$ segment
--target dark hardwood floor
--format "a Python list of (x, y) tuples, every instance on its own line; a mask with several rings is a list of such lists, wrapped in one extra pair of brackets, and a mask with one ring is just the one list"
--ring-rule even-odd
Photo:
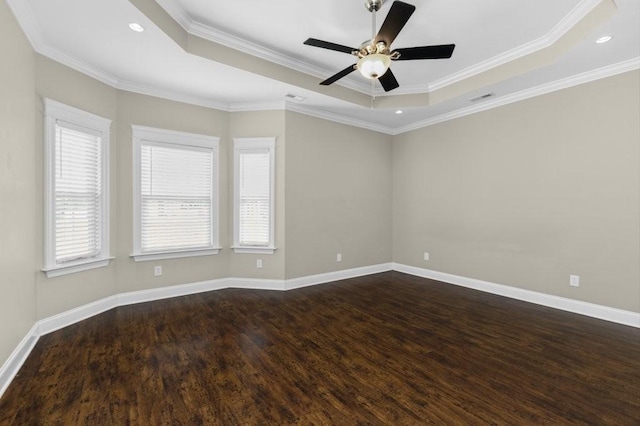
[(640, 425), (640, 330), (393, 272), (285, 292), (244, 290), (226, 290), (118, 308), (42, 337), (0, 402), (0, 424), (119, 425), (123, 424), (242, 425), (332, 424), (341, 425), (370, 424), (412, 425), (417, 424), (589, 424)]

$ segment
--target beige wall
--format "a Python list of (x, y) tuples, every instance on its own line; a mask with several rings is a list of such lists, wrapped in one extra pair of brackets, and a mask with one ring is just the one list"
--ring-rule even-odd
[[(233, 138), (260, 137), (276, 137), (276, 156), (275, 163), (276, 167), (275, 182), (275, 243), (277, 250), (272, 254), (237, 254), (230, 250), (229, 258), (230, 276), (235, 277), (269, 279), (276, 279), (283, 280), (285, 276), (285, 111), (263, 111), (261, 112), (239, 112), (231, 114), (230, 121), (230, 148), (227, 160), (229, 165), (229, 202), (227, 207), (229, 220), (228, 228), (230, 243), (227, 248), (233, 243), (233, 166), (234, 162), (233, 151)], [(256, 259), (261, 259), (264, 267), (259, 270), (256, 266)]]
[[(287, 111), (286, 116), (286, 232), (286, 278), (291, 278), (391, 262), (391, 136), (307, 116)], [(336, 253), (342, 253), (343, 262), (336, 262)]]
[[(393, 257), (395, 262), (508, 285), (636, 312), (640, 311), (640, 72), (634, 71), (400, 135), (395, 138), (393, 153), (394, 176), (393, 181)], [(573, 288), (568, 285), (570, 273), (581, 276), (580, 288)], [(422, 258), (424, 251), (430, 252), (431, 261), (425, 262)]]
[[(225, 207), (229, 203), (228, 180), (228, 164), (225, 160), (228, 156), (230, 144), (228, 134), (229, 113), (128, 92), (118, 91), (117, 100), (117, 117), (116, 132), (119, 143), (115, 159), (117, 170), (117, 195), (118, 205), (116, 217), (116, 224), (118, 236), (114, 249), (116, 257), (117, 281), (117, 293), (148, 289), (170, 285), (193, 283), (220, 278), (228, 276), (228, 258), (229, 234), (227, 225), (229, 217)], [(220, 231), (220, 244), (225, 248), (216, 255), (155, 261), (135, 262), (129, 256), (133, 251), (133, 185), (132, 132), (131, 124), (220, 137), (220, 171), (219, 175)], [(153, 268), (157, 265), (162, 266), (163, 276), (154, 277)]]
[(37, 99), (36, 154), (37, 195), (36, 200), (37, 220), (34, 225), (37, 231), (37, 243), (39, 248), (36, 258), (36, 277), (37, 295), (36, 302), (39, 320), (115, 294), (116, 285), (115, 266), (117, 259), (107, 267), (49, 279), (39, 270), (43, 267), (44, 224), (44, 145), (43, 141), (44, 129), (44, 121), (43, 98), (49, 98), (111, 120), (110, 151), (111, 162), (110, 167), (110, 231), (111, 255), (118, 238), (114, 217), (118, 200), (117, 195), (115, 155), (117, 151), (118, 139), (115, 131), (116, 105), (116, 90), (85, 75), (40, 55), (36, 54), (36, 67), (35, 82)]
[(36, 145), (34, 77), (35, 70), (34, 55), (31, 48), (5, 2), (0, 2), (0, 366), (5, 361), (35, 323), (36, 318), (35, 295), (35, 272), (36, 258), (40, 248), (36, 241), (37, 235), (34, 225), (37, 219), (36, 164), (35, 157)]
[[(219, 255), (148, 262), (135, 262), (129, 257), (132, 252), (133, 223), (132, 139), (131, 124), (210, 135), (220, 137), (220, 204), (224, 206), (228, 203), (227, 178), (228, 132), (228, 113), (137, 94), (119, 91), (37, 54), (36, 90), (40, 99), (47, 97), (113, 120), (111, 127), (110, 232), (111, 255), (115, 258), (108, 267), (49, 279), (42, 272), (37, 273), (37, 312), (40, 319), (119, 293), (172, 285), (204, 281), (228, 276), (227, 251), (221, 251)], [(38, 245), (42, 246), (43, 231), (42, 227), (43, 193), (42, 167), (38, 167), (36, 173), (39, 181), (37, 199), (39, 218), (37, 223)], [(228, 247), (229, 239), (226, 224), (229, 220), (223, 208), (220, 217), (220, 244)], [(42, 134), (42, 107), (40, 101), (38, 113), (38, 135)], [(163, 276), (154, 277), (153, 267), (157, 265), (163, 266)], [(42, 143), (37, 149), (38, 164), (42, 164)], [(42, 265), (42, 254), (38, 253), (38, 265)]]
[[(287, 279), (393, 261), (640, 312), (640, 123), (640, 73), (636, 71), (394, 137), (286, 111), (229, 113), (117, 90), (34, 53), (5, 3), (0, 1), (0, 295), (0, 363), (4, 362), (36, 321), (118, 293), (228, 277)], [(129, 256), (132, 250), (132, 124), (220, 136), (220, 242), (224, 249), (216, 256), (135, 263)], [(111, 254), (116, 257), (110, 266), (47, 280), (42, 272), (43, 220), (43, 100), (44, 96), (111, 119)], [(232, 137), (276, 136), (277, 140), (276, 175), (276, 254), (262, 257), (264, 269), (255, 268), (256, 255), (232, 254)], [(568, 287), (568, 274), (581, 275), (581, 288)], [(163, 277), (152, 277), (154, 265), (163, 265)], [(431, 262), (422, 261), (422, 252), (431, 252)], [(336, 253), (343, 253), (343, 262), (336, 262)]]

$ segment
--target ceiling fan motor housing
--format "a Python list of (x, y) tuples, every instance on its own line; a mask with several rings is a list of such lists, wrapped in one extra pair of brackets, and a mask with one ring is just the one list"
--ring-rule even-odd
[(359, 50), (353, 52), (353, 54), (361, 58), (370, 54), (377, 54), (375, 53), (386, 55), (390, 55), (391, 53), (389, 49), (383, 41), (381, 41), (375, 44), (373, 40), (367, 40), (361, 44)]
[(365, 0), (365, 6), (369, 12), (378, 11), (382, 5), (384, 1), (385, 0)]

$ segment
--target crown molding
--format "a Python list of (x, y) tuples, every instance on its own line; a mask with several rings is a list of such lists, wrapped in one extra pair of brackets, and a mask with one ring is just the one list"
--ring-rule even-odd
[[(191, 34), (222, 45), (252, 56), (272, 62), (290, 69), (322, 79), (325, 78), (333, 72), (287, 56), (267, 47), (242, 39), (234, 35), (221, 31), (200, 23), (192, 21), (186, 31)], [(340, 81), (340, 85), (359, 92), (367, 94), (369, 90), (367, 84), (348, 80)]]
[(258, 102), (236, 103), (230, 105), (229, 112), (243, 112), (260, 111), (283, 110), (285, 109), (285, 100), (280, 101), (266, 102)]
[(24, 33), (35, 52), (42, 55), (102, 82), (112, 87), (116, 87), (118, 80), (114, 77), (84, 62), (78, 60), (46, 44), (42, 36), (33, 12), (28, 1), (20, 0), (6, 0), (7, 4), (12, 11)]
[(393, 135), (397, 135), (469, 115), (484, 111), (531, 98), (601, 79), (613, 76), (635, 70), (640, 69), (640, 57), (636, 57), (628, 60), (551, 82), (518, 92), (465, 108), (460, 109), (395, 129)]
[(114, 88), (118, 88), (119, 81), (117, 78), (85, 62), (81, 61), (45, 44), (38, 49), (34, 48), (36, 52), (64, 65)]
[(343, 115), (330, 112), (320, 109), (290, 102), (285, 102), (285, 108), (287, 111), (291, 111), (335, 122), (365, 129), (385, 134), (391, 135), (395, 134), (394, 128), (377, 124), (370, 122), (349, 117)]
[[(608, 77), (640, 68), (640, 57), (635, 58), (545, 84), (410, 124), (394, 128), (337, 114), (317, 108), (285, 101), (240, 103), (228, 104), (205, 97), (187, 95), (174, 91), (146, 85), (141, 83), (121, 80), (99, 69), (72, 57), (46, 44), (43, 39), (38, 25), (28, 1), (20, 0), (5, 0), (33, 48), (38, 53), (116, 89), (147, 95), (228, 112), (275, 110), (288, 110), (315, 117), (391, 135), (397, 135), (530, 98), (599, 79)], [(583, 0), (548, 33), (543, 37), (518, 48), (431, 84), (427, 89), (434, 90), (456, 82), (478, 73), (528, 54), (553, 44), (603, 0)], [(256, 44), (246, 42), (238, 38), (209, 28), (207, 34), (221, 38), (215, 41), (235, 49), (249, 49), (245, 52), (259, 57), (254, 51), (263, 52), (265, 59), (288, 66), (288, 62), (278, 62), (278, 57), (286, 57)], [(182, 8), (172, 0), (156, 0), (186, 31), (195, 26), (198, 31), (204, 31), (205, 26), (193, 22)], [(297, 71), (312, 73), (326, 72), (312, 66), (308, 72), (301, 68)], [(365, 93), (370, 93), (370, 88), (366, 83), (367, 89), (353, 89)], [(399, 88), (395, 93), (404, 94), (403, 90)], [(351, 82), (343, 85), (351, 88)], [(408, 90), (413, 90), (418, 86), (411, 86)], [(303, 62), (293, 61), (299, 64)]]
[(608, 77), (635, 70), (640, 69), (640, 56), (629, 60), (572, 76), (541, 85), (492, 100), (436, 116), (404, 126), (393, 128), (355, 119), (308, 106), (286, 102), (286, 110), (297, 112), (323, 119), (366, 129), (395, 136), (404, 133), (477, 113), (549, 93)]
[(34, 15), (29, 2), (24, 0), (5, 0), (10, 9), (14, 15), (28, 40), (36, 52), (44, 45), (44, 41), (41, 36), (41, 32)]
[(210, 98), (188, 95), (182, 93), (153, 86), (146, 85), (141, 83), (128, 81), (120, 81), (115, 87), (120, 90), (136, 93), (149, 96), (157, 97), (169, 100), (228, 112), (232, 111), (229, 104), (217, 101)]
[[(225, 46), (230, 48), (277, 64), (318, 78), (323, 79), (335, 72), (298, 60), (269, 48), (244, 39), (193, 20), (179, 3), (173, 0), (158, 0), (158, 4), (188, 33)], [(370, 94), (370, 86), (365, 82), (346, 79), (342, 79), (335, 84), (366, 94)]]
[[(404, 85), (394, 90), (393, 96), (420, 93), (427, 93), (441, 89), (533, 53), (537, 51), (551, 46), (593, 10), (602, 0), (582, 0), (547, 33), (543, 36), (455, 73), (430, 83), (411, 85)], [(331, 71), (292, 58), (286, 55), (265, 47), (195, 21), (191, 18), (181, 5), (174, 0), (158, 0), (159, 4), (189, 33), (256, 57), (320, 78), (325, 78)], [(362, 82), (346, 79), (342, 79), (335, 84), (366, 94), (371, 94), (371, 86), (366, 82)], [(381, 96), (386, 93), (377, 86), (372, 94), (376, 96)]]
[(237, 103), (228, 105), (205, 98), (197, 98), (156, 88), (147, 87), (136, 83), (128, 82), (120, 82), (116, 88), (123, 90), (167, 99), (229, 112), (239, 112), (281, 110), (296, 112), (314, 117), (370, 130), (390, 135), (397, 135), (495, 108), (505, 105), (600, 79), (614, 76), (622, 73), (640, 69), (640, 56), (622, 62), (558, 80), (478, 104), (433, 117), (404, 126), (395, 128), (349, 117), (306, 105), (287, 101)]
[(467, 79), (538, 51), (548, 47), (555, 43), (565, 34), (593, 10), (603, 0), (582, 0), (546, 34), (539, 38), (526, 43), (448, 76), (430, 83), (414, 85), (404, 85), (399, 88), (394, 90), (394, 95), (398, 95), (420, 93), (427, 93), (435, 91)]
[(186, 32), (189, 28), (192, 25), (193, 21), (181, 5), (174, 0), (155, 0)]
[(66, 54), (46, 44), (41, 36), (41, 32), (28, 1), (20, 0), (6, 0), (32, 47), (37, 53), (86, 75), (116, 89), (142, 94), (219, 110), (228, 111), (232, 110), (229, 105), (208, 98), (191, 96), (172, 91), (150, 86), (135, 82), (121, 80), (99, 69)]

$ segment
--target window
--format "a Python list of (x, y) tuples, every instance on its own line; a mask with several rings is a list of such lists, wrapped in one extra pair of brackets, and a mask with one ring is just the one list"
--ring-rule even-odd
[(45, 99), (45, 150), (45, 232), (44, 269), (48, 278), (109, 265), (109, 208), (108, 203), (109, 183), (109, 130), (111, 121), (49, 99)]
[(219, 251), (218, 242), (218, 148), (219, 138), (215, 137), (137, 126), (133, 126), (134, 156), (134, 260), (139, 261), (215, 254)]
[(274, 206), (275, 138), (235, 138), (234, 144), (234, 251), (238, 253), (273, 253), (275, 249), (274, 238)]

